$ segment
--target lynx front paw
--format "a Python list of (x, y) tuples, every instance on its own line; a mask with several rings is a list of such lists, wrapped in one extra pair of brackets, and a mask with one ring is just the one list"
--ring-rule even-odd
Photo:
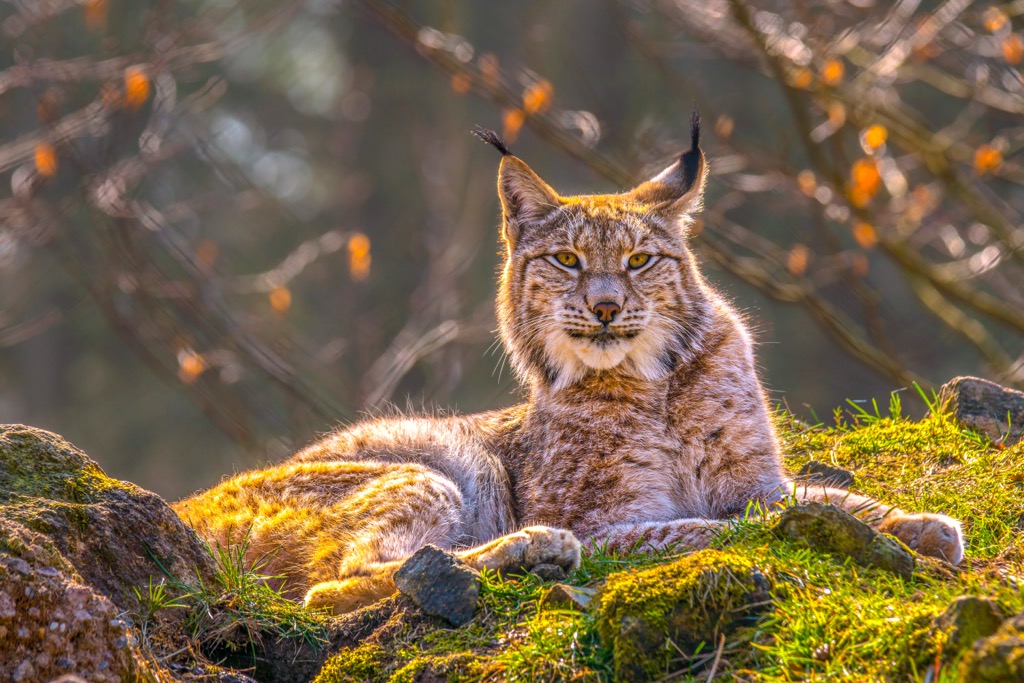
[(529, 540), (524, 552), (523, 568), (527, 570), (542, 564), (552, 564), (557, 565), (570, 572), (579, 566), (582, 547), (571, 531), (542, 526), (526, 527), (519, 533), (528, 535)]
[(904, 514), (890, 517), (884, 520), (880, 526), (881, 531), (895, 536), (912, 549), (922, 555), (940, 558), (954, 565), (958, 565), (963, 560), (963, 539), (960, 522), (945, 515), (933, 514)]
[(568, 571), (575, 569), (580, 563), (580, 543), (570, 531), (542, 526), (533, 526), (499, 538), (483, 546), (460, 553), (460, 557), (469, 564), (479, 569), (484, 568), (505, 572), (531, 569), (542, 564), (555, 564)]

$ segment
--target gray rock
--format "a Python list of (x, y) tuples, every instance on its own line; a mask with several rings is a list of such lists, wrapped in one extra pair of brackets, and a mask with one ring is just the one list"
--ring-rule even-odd
[(1024, 392), (1003, 387), (993, 382), (973, 377), (957, 377), (941, 387), (938, 397), (941, 405), (945, 406), (960, 423), (983, 434), (994, 442), (1009, 446), (1020, 442), (1024, 435)]
[(933, 630), (945, 632), (947, 637), (942, 653), (950, 659), (979, 639), (993, 635), (1003, 622), (1005, 618), (997, 602), (991, 599), (972, 596), (961, 596), (952, 601), (945, 611), (936, 617), (933, 623)]
[(529, 572), (544, 581), (564, 581), (567, 575), (565, 571), (561, 566), (552, 564), (538, 564)]
[(804, 481), (847, 489), (854, 484), (854, 474), (847, 470), (829, 465), (812, 459), (797, 471), (796, 477)]
[(779, 536), (807, 543), (810, 547), (841, 555), (850, 556), (857, 564), (887, 570), (909, 579), (916, 563), (911, 551), (895, 539), (871, 529), (868, 525), (836, 506), (817, 503), (789, 507), (782, 513), (774, 531)]
[(548, 590), (542, 598), (540, 602), (541, 607), (555, 609), (568, 609), (582, 611), (586, 610), (597, 593), (596, 589), (572, 586), (565, 584), (557, 583)]
[(480, 589), (480, 580), (476, 572), (452, 554), (431, 545), (426, 545), (410, 557), (394, 575), (394, 580), (399, 591), (408, 597), (427, 614), (442, 618), (456, 626), (465, 625), (475, 616)]

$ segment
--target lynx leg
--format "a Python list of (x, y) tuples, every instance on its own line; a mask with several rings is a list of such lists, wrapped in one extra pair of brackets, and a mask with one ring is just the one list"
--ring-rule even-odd
[(328, 521), (309, 542), (307, 549), (313, 556), (309, 564), (309, 589), (305, 596), (305, 605), (316, 608), (329, 608), (337, 614), (353, 611), (393, 594), (396, 590), (392, 576), (404, 560), (426, 544), (433, 544), (443, 548), (454, 547), (463, 530), (464, 501), (458, 487), (449, 479), (418, 464), (382, 465), (380, 474), (338, 502), (332, 509), (320, 512), (320, 518)]
[(532, 526), (498, 538), (486, 544), (457, 553), (460, 558), (476, 569), (489, 569), (503, 572), (521, 570), (528, 570), (540, 564), (557, 564), (568, 572), (578, 567), (580, 560), (580, 543), (570, 531), (542, 526)]
[(396, 567), (392, 569), (384, 569), (368, 576), (356, 576), (334, 581), (327, 581), (316, 584), (305, 594), (304, 605), (314, 609), (330, 609), (335, 615), (351, 612), (374, 603), (395, 593), (397, 589), (392, 577)]
[(924, 513), (920, 514), (910, 514), (898, 508), (887, 506), (871, 498), (841, 489), (795, 482), (791, 491), (799, 501), (830, 503), (844, 509), (879, 531), (894, 535), (919, 554), (939, 558), (957, 566), (963, 559), (964, 544), (960, 522), (945, 515)]
[(621, 551), (633, 549), (659, 549), (675, 546), (691, 549), (707, 548), (717, 533), (722, 530), (727, 522), (700, 518), (689, 518), (662, 522), (623, 523), (609, 526), (592, 535), (587, 542), (589, 548), (605, 547)]

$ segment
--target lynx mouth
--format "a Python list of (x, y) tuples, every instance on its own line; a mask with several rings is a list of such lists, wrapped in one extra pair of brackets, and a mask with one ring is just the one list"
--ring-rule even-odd
[(596, 332), (590, 333), (570, 331), (567, 333), (569, 337), (575, 340), (589, 341), (599, 346), (621, 341), (627, 341), (635, 339), (639, 333), (634, 331), (623, 332), (607, 329), (603, 329)]

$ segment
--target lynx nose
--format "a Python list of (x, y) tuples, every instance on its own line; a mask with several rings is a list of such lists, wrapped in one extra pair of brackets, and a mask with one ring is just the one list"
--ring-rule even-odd
[(607, 301), (598, 303), (593, 306), (592, 310), (601, 323), (608, 324), (612, 322), (617, 314), (621, 311), (621, 307), (616, 303)]

